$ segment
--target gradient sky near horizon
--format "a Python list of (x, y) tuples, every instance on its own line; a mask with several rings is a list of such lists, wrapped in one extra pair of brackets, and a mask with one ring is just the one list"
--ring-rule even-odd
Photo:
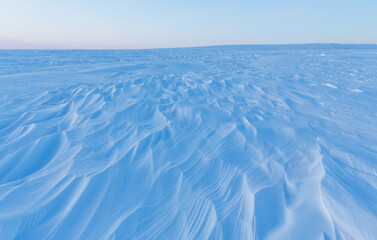
[(232, 0), (194, 0), (188, 1), (158, 0), (109, 0), (105, 1), (93, 0), (0, 0), (0, 49), (17, 48), (78, 48), (89, 49), (93, 48), (110, 49), (127, 48), (125, 49), (201, 46), (210, 45), (242, 44), (322, 43), (377, 43), (377, 0), (371, 0)]

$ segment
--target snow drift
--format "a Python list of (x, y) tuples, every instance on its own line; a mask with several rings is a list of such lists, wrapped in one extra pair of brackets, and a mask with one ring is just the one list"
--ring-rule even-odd
[(290, 45), (284, 46), (241, 46), (125, 51), (0, 51), (0, 239), (377, 239), (377, 47), (372, 45)]

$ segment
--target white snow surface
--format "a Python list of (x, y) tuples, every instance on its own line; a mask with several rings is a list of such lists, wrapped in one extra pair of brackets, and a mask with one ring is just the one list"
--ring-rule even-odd
[(377, 45), (325, 45), (235, 46), (148, 50), (88, 51), (58, 51), (0, 50), (0, 239), (307, 239), (377, 239)]

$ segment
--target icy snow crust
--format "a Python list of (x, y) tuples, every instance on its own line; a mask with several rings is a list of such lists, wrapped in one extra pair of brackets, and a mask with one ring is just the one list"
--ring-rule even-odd
[(372, 45), (289, 45), (285, 46), (238, 46), (153, 50), (107, 51), (0, 51), (0, 239), (306, 239), (377, 239), (377, 47)]

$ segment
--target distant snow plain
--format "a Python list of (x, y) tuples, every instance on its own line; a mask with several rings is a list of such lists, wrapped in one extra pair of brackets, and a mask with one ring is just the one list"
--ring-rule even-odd
[(0, 50), (0, 239), (307, 239), (377, 239), (377, 45), (349, 45), (321, 44), (315, 45), (228, 46), (175, 49), (98, 51)]

